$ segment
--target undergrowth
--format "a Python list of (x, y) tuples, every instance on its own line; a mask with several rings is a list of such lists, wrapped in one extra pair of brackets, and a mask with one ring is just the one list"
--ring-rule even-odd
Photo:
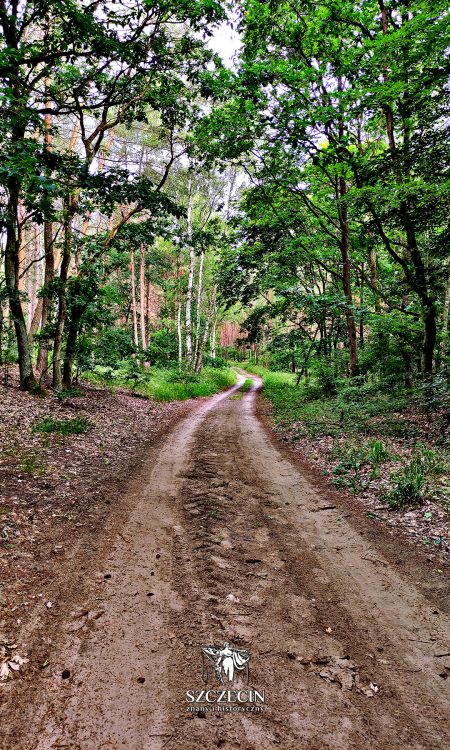
[(92, 382), (112, 388), (119, 387), (130, 389), (146, 397), (159, 401), (168, 402), (200, 397), (209, 396), (234, 384), (236, 379), (234, 372), (229, 368), (221, 368), (204, 367), (200, 373), (174, 369), (165, 369), (153, 367), (147, 368), (134, 368), (126, 367), (114, 369), (110, 367), (103, 367), (97, 366), (95, 370), (84, 375)]
[[(449, 416), (443, 408), (442, 393), (437, 401), (429, 388), (419, 388), (413, 394), (401, 388), (384, 387), (379, 383), (354, 383), (343, 379), (336, 381), (337, 392), (326, 394), (318, 380), (297, 385), (295, 375), (287, 372), (274, 372), (260, 366), (245, 364), (245, 369), (262, 377), (264, 397), (271, 402), (275, 429), (286, 439), (294, 441), (305, 437), (324, 451), (332, 439), (332, 448), (328, 450), (330, 469), (326, 471), (334, 485), (360, 493), (370, 482), (372, 489), (378, 481), (380, 500), (389, 507), (401, 510), (409, 506), (419, 506), (427, 499), (442, 501), (445, 507), (447, 499), (443, 481), (439, 479), (449, 472), (448, 431), (444, 428)], [(433, 448), (426, 440), (433, 429)], [(401, 446), (403, 457), (397, 455), (396, 446)]]

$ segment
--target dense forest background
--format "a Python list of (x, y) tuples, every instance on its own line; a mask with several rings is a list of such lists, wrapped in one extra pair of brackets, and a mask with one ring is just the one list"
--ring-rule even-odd
[[(335, 397), (340, 391), (420, 394), (439, 409), (446, 389), (450, 295), (449, 242), (449, 29), (446, 3), (417, 0), (345, 2), (278, 2), (250, 0), (229, 4), (205, 0), (174, 2), (12, 2), (0, 7), (2, 105), (0, 173), (1, 213), (0, 342), (5, 379), (18, 362), (21, 388), (34, 393), (72, 391), (74, 378), (83, 377), (151, 389), (160, 378), (176, 387), (214, 377), (214, 387), (226, 383), (225, 361), (244, 360), (295, 373), (295, 382), (306, 398)], [(233, 32), (238, 41), (233, 64), (226, 64), (214, 50)]]

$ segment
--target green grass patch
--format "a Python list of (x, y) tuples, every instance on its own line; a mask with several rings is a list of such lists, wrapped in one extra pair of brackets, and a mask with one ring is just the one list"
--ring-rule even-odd
[(232, 400), (240, 400), (244, 397), (243, 396), (245, 393), (250, 391), (253, 385), (253, 381), (251, 378), (247, 378), (236, 393), (229, 398)]
[(83, 397), (83, 393), (81, 389), (77, 387), (71, 387), (73, 388), (57, 391), (56, 394), (57, 398), (62, 401), (73, 398)]
[(415, 433), (411, 424), (407, 419), (400, 419), (394, 414), (407, 406), (409, 400), (405, 394), (392, 392), (380, 392), (379, 387), (372, 384), (354, 385), (346, 379), (338, 381), (338, 393), (328, 396), (321, 393), (315, 381), (296, 385), (296, 376), (291, 373), (270, 371), (263, 367), (245, 364), (243, 368), (262, 377), (264, 396), (272, 403), (274, 421), (283, 429), (288, 429), (292, 425), (299, 436), (315, 437), (328, 436), (338, 437), (343, 434), (371, 436), (382, 439), (384, 435), (391, 436), (396, 429), (399, 435), (414, 437)]
[(23, 457), (21, 461), (20, 468), (23, 473), (28, 473), (34, 475), (41, 474), (45, 473), (45, 466), (43, 462), (38, 458), (36, 454), (28, 454)]
[(199, 374), (183, 370), (155, 368), (131, 369), (126, 367), (115, 370), (111, 368), (99, 367), (85, 376), (91, 381), (101, 385), (126, 388), (152, 399), (165, 402), (186, 400), (192, 398), (209, 396), (235, 384), (236, 380), (235, 373), (229, 368), (222, 369), (205, 367)]
[(85, 434), (91, 425), (88, 419), (77, 417), (72, 419), (62, 420), (56, 420), (50, 417), (46, 417), (35, 421), (31, 430), (35, 433), (44, 433), (42, 434), (57, 433), (66, 436), (74, 434)]

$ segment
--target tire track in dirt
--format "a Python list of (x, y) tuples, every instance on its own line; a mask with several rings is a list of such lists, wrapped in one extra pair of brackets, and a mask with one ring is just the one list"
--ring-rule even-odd
[[(173, 750), (222, 749), (267, 750), (274, 748), (323, 750), (429, 750), (444, 746), (448, 731), (448, 681), (441, 678), (442, 662), (433, 655), (448, 650), (448, 624), (442, 615), (341, 515), (272, 444), (254, 414), (255, 393), (235, 394), (236, 388), (209, 401), (171, 433), (161, 449), (151, 475), (135, 488), (135, 506), (106, 568), (112, 579), (102, 583), (99, 604), (104, 612), (86, 640), (69, 639), (59, 665), (70, 663), (72, 678), (65, 682), (55, 675), (40, 697), (41, 717), (19, 750), (46, 750), (61, 747), (85, 750)], [(229, 643), (252, 652), (250, 685), (266, 692), (266, 708), (262, 714), (187, 713), (186, 690), (203, 688), (200, 645)]]
[[(416, 592), (410, 591), (373, 549), (333, 509), (319, 510), (325, 504), (298, 472), (269, 444), (253, 414), (251, 393), (240, 402), (229, 400), (208, 415), (199, 428), (181, 493), (185, 532), (178, 544), (175, 584), (189, 614), (181, 630), (174, 617), (170, 625), (178, 640), (173, 650), (178, 668), (172, 675), (173, 746), (188, 749), (198, 747), (393, 748), (434, 748), (445, 736), (446, 707), (442, 698), (443, 680), (438, 676), (439, 666), (432, 655), (408, 638), (443, 637), (429, 608)], [(253, 651), (253, 684), (266, 689), (268, 706), (264, 715), (247, 717), (207, 715), (201, 719), (183, 716), (183, 696), (185, 689), (196, 685), (194, 673), (199, 670), (199, 644), (229, 641)], [(370, 698), (354, 686), (349, 691), (314, 674), (329, 669), (329, 657), (340, 658), (346, 684), (354, 682), (355, 674), (361, 689), (370, 691), (370, 682), (381, 688)], [(345, 574), (336, 575), (342, 565)]]

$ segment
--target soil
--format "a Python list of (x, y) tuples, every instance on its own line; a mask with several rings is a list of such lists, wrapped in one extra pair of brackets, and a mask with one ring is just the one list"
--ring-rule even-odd
[[(42, 652), (27, 652), (30, 660), (1, 689), (5, 695), (2, 729), (7, 750), (103, 750), (286, 749), (311, 750), (426, 750), (449, 746), (450, 722), (448, 711), (450, 656), (445, 579), (409, 548), (406, 553), (398, 538), (352, 510), (338, 495), (331, 494), (272, 440), (256, 414), (258, 378), (252, 391), (241, 395), (236, 387), (203, 402), (148, 448), (145, 463), (133, 479), (122, 483), (112, 520), (96, 533), (96, 550), (85, 550), (89, 559), (79, 591), (70, 583), (71, 600), (64, 595), (64, 566), (60, 567), (59, 597), (47, 614), (46, 644), (48, 667), (37, 669)], [(194, 713), (185, 691), (203, 690), (201, 645), (222, 648), (225, 643), (250, 654), (250, 687), (264, 694), (263, 710), (256, 712), (246, 702), (231, 712), (209, 710), (216, 704), (196, 704)], [(232, 684), (233, 698), (240, 687), (250, 697), (244, 669)], [(222, 690), (209, 663), (207, 689)]]

